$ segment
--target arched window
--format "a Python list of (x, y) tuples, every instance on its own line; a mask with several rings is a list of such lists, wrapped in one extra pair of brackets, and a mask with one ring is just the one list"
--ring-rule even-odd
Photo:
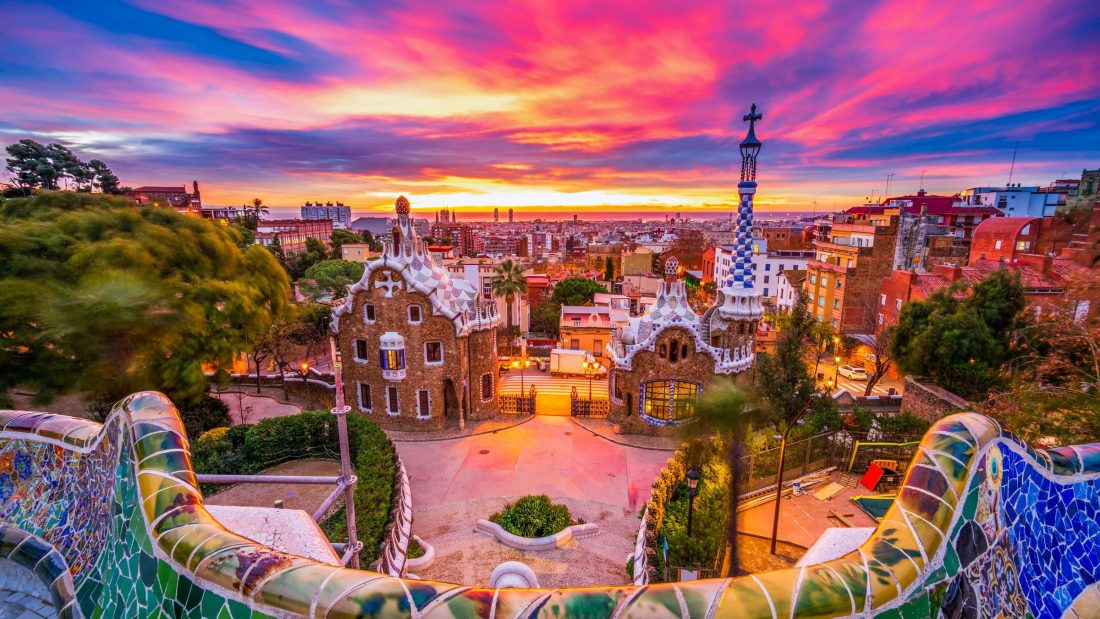
[(666, 345), (662, 343), (659, 347), (659, 356), (662, 358), (666, 358), (667, 355), (666, 350)]
[(625, 399), (626, 403), (625, 410), (626, 408), (625, 416), (628, 417), (632, 416), (634, 411), (633, 408), (633, 393), (628, 392)]
[(688, 355), (688, 347), (686, 343), (685, 343), (681, 345), (681, 359), (686, 359)]
[(672, 340), (670, 344), (669, 351), (669, 361), (673, 363), (677, 362), (679, 358), (679, 346), (676, 340)]

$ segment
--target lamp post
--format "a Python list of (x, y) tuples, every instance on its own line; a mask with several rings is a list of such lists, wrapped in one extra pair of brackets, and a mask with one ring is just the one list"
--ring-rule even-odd
[(839, 365), (841, 360), (841, 356), (834, 356), (834, 382), (839, 385)]
[(692, 534), (693, 516), (694, 507), (693, 507), (698, 485), (701, 475), (699, 471), (693, 467), (686, 474), (687, 483), (689, 491), (689, 504), (687, 526), (687, 534), (690, 538)]
[(310, 368), (308, 361), (303, 361), (299, 366), (309, 405), (310, 407), (313, 403), (307, 375)]
[(810, 409), (812, 403), (811, 399), (798, 413), (790, 422), (782, 435), (779, 458), (776, 486), (775, 505), (773, 519), (773, 528), (770, 549), (771, 554), (776, 554), (777, 538), (777, 534), (784, 467), (785, 452), (789, 433), (806, 412)]

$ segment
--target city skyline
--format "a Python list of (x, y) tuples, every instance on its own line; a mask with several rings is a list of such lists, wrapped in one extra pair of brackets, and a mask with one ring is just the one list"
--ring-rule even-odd
[(914, 193), (922, 185), (932, 193), (951, 193), (970, 186), (1013, 182), (1044, 185), (1057, 178), (1073, 178), (1100, 159), (1100, 18), (1087, 2), (1032, 2), (1009, 6), (969, 3), (945, 9), (930, 3), (882, 2), (864, 11), (838, 3), (699, 3), (686, 7), (574, 3), (386, 5), (364, 8), (276, 3), (120, 3), (100, 6), (5, 2), (5, 14), (20, 15), (21, 26), (0, 42), (5, 67), (0, 89), (6, 108), (0, 131), (8, 142), (24, 138), (67, 144), (86, 158), (101, 157), (129, 184), (182, 184), (198, 178), (208, 204), (231, 205), (259, 196), (274, 207), (296, 207), (308, 199), (342, 200), (360, 213), (387, 211), (398, 193), (408, 195), (416, 210), (516, 207), (517, 216), (575, 208), (581, 213), (679, 210), (685, 215), (735, 208), (742, 115), (752, 101), (763, 111), (759, 210), (828, 211), (884, 194), (889, 173), (892, 194)]

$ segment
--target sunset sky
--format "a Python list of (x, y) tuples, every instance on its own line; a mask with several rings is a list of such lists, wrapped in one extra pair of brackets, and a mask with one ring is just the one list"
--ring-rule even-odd
[(588, 0), (362, 2), (166, 1), (21, 3), (0, 0), (7, 27), (0, 41), (0, 142), (25, 138), (66, 143), (83, 157), (107, 160), (127, 185), (201, 183), (207, 204), (237, 204), (258, 195), (274, 206), (295, 206), (308, 199), (341, 200), (361, 211), (392, 207), (394, 195), (405, 193), (420, 209), (444, 206), (603, 206), (727, 208), (735, 199), (743, 115), (754, 101), (762, 110), (758, 206), (780, 210), (845, 207), (884, 191), (887, 173), (894, 173), (891, 194), (916, 191), (922, 171), (930, 192), (1007, 182), (1013, 147), (1020, 142), (1014, 180), (1041, 185), (1100, 165), (1100, 14), (1095, 0), (946, 2), (942, 0), (696, 2)]

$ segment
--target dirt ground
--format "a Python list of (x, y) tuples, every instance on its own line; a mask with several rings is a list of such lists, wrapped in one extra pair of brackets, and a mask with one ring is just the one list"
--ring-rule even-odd
[[(272, 507), (276, 499), (283, 499), (285, 508), (299, 509), (312, 513), (334, 489), (336, 485), (322, 484), (285, 484), (264, 483), (260, 484), (239, 484), (207, 497), (204, 502), (209, 505), (218, 505)], [(286, 463), (264, 470), (261, 474), (320, 476), (335, 476), (339, 474), (339, 463), (331, 460), (313, 459), (306, 459)]]

